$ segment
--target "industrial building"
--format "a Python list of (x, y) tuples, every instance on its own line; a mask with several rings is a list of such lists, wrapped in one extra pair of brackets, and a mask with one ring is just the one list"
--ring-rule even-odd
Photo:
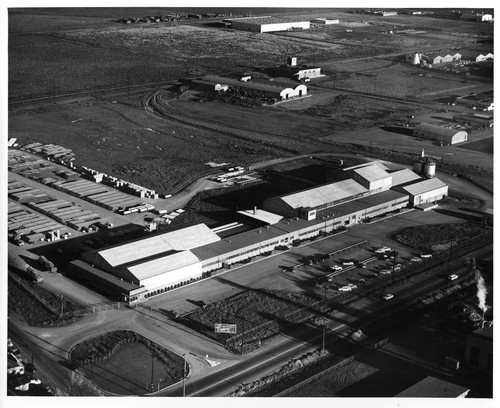
[(310, 21), (299, 21), (283, 18), (267, 16), (261, 16), (259, 17), (254, 17), (236, 18), (230, 19), (232, 29), (234, 29), (259, 33), (285, 31), (310, 29)]
[(395, 396), (397, 398), (464, 398), (469, 394), (470, 389), (452, 383), (432, 376), (428, 376)]
[(198, 280), (215, 270), (228, 269), (232, 265), (272, 251), (278, 246), (289, 245), (295, 241), (326, 234), (334, 230), (356, 224), (368, 219), (405, 208), (436, 201), (447, 195), (448, 186), (436, 178), (424, 180), (408, 169), (391, 172), (380, 162), (373, 162), (345, 169), (342, 173), (345, 179), (294, 193), (264, 200), (263, 209), (244, 210), (238, 212), (242, 219), (252, 219), (245, 229), (241, 221), (211, 229), (203, 223), (174, 231), (166, 232), (125, 243), (87, 252), (82, 255), (82, 259), (70, 263), (69, 273), (74, 277), (121, 300), (134, 303), (184, 284)]
[[(295, 86), (291, 84), (282, 85), (274, 84), (269, 81), (269, 83), (255, 82), (248, 80), (239, 80), (231, 78), (209, 75), (202, 77), (202, 81), (194, 81), (194, 89), (205, 89), (216, 90), (217, 86), (221, 89), (227, 87), (227, 89), (245, 96), (249, 96), (263, 98), (273, 98), (279, 100), (286, 100), (307, 95), (307, 85), (301, 84)], [(208, 84), (213, 84), (213, 88), (207, 88)]]
[(492, 127), (494, 122), (493, 121), (493, 114), (482, 114), (476, 113), (474, 114), (455, 114), (452, 119), (459, 124), (472, 126), (479, 127)]
[(493, 373), (493, 328), (479, 328), (467, 336), (465, 360), (470, 367), (479, 371)]
[(464, 142), (468, 140), (468, 135), (466, 131), (460, 129), (456, 129), (430, 124), (419, 124), (414, 128), (413, 133), (415, 137), (427, 140), (431, 140), (440, 143), (444, 145), (449, 145)]

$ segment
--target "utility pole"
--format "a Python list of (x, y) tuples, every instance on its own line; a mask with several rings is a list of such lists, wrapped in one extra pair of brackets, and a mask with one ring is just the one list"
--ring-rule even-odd
[(151, 352), (151, 383), (150, 387), (151, 391), (153, 391), (154, 381), (154, 355), (152, 350)]
[(245, 329), (244, 326), (244, 321), (246, 321), (242, 318), (241, 317), (242, 321), (242, 332), (241, 345), (241, 349), (240, 354), (243, 355), (244, 336)]
[(325, 350), (326, 329), (326, 315), (325, 317), (326, 309), (326, 305), (327, 281), (325, 281), (324, 284), (324, 294), (323, 298), (322, 317), (323, 327), (322, 346), (322, 352), (326, 351)]
[(183, 377), (183, 397), (185, 397), (185, 387), (186, 371), (186, 355), (185, 353), (183, 354), (184, 360)]

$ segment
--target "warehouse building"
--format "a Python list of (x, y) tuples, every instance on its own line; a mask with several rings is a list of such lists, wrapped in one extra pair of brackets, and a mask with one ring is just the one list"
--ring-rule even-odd
[(292, 87), (292, 84), (282, 85), (273, 84), (269, 83), (255, 82), (248, 80), (243, 81), (231, 78), (209, 75), (202, 78), (204, 84), (211, 83), (215, 86), (220, 85), (218, 86), (226, 85), (232, 92), (238, 92), (240, 95), (264, 98), (274, 98), (280, 100), (286, 100), (307, 95), (307, 85), (301, 84)]
[(232, 29), (234, 29), (259, 33), (272, 32), (285, 31), (310, 29), (310, 21), (296, 21), (290, 19), (266, 16), (257, 17), (235, 18), (230, 20)]
[(429, 203), (435, 203), (448, 195), (448, 185), (436, 178), (432, 178), (402, 187), (400, 189), (410, 195), (410, 202), (411, 206), (417, 206)]
[(413, 136), (427, 140), (431, 140), (440, 143), (444, 145), (449, 145), (463, 142), (467, 141), (468, 137), (467, 132), (463, 130), (459, 130), (441, 126), (429, 124), (420, 124), (415, 127), (413, 131)]

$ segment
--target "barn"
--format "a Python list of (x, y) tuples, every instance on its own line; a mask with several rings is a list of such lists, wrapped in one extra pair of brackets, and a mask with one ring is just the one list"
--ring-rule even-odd
[(415, 127), (413, 131), (413, 136), (420, 138), (435, 141), (444, 145), (449, 145), (467, 141), (468, 140), (468, 136), (467, 132), (463, 130), (459, 130), (441, 126), (429, 124), (420, 124)]

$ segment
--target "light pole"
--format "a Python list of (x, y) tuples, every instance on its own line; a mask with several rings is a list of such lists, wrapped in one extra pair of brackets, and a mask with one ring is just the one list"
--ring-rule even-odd
[(326, 310), (326, 304), (327, 282), (325, 279), (324, 286), (323, 305), (322, 309), (323, 325), (322, 347), (322, 354), (325, 350), (326, 328), (326, 318), (325, 314)]
[(153, 391), (154, 383), (154, 355), (152, 349), (151, 351), (151, 378), (150, 387), (151, 391)]

